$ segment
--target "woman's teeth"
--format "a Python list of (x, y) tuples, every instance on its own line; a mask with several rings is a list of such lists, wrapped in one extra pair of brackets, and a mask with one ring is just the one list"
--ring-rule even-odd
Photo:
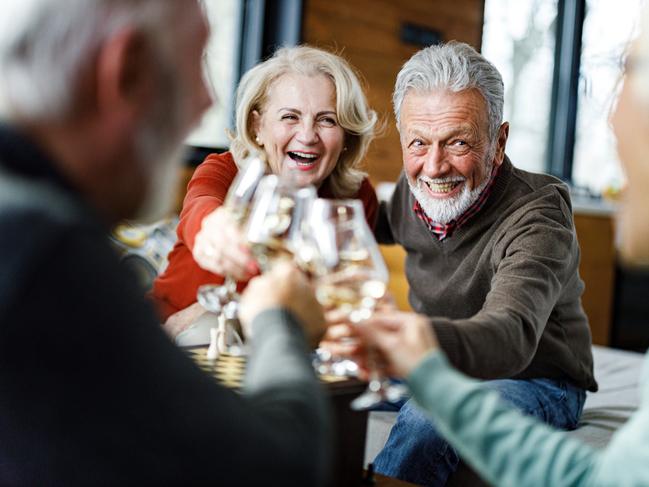
[(296, 151), (288, 152), (289, 157), (293, 160), (299, 165), (309, 165), (313, 163), (319, 156), (315, 154), (307, 153)]

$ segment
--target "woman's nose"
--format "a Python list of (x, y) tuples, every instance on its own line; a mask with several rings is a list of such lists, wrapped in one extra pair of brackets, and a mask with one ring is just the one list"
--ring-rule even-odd
[(300, 125), (298, 136), (298, 141), (304, 144), (309, 145), (316, 143), (319, 139), (319, 135), (313, 123), (306, 121)]

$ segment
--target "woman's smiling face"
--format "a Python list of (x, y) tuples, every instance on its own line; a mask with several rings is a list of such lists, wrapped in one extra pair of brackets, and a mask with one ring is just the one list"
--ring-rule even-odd
[(272, 173), (279, 174), (287, 170), (294, 170), (298, 172), (301, 182), (319, 187), (334, 169), (344, 147), (345, 133), (343, 128), (338, 124), (335, 87), (330, 79), (324, 75), (306, 76), (298, 74), (286, 74), (277, 79), (270, 87), (267, 97), (267, 101), (261, 112), (253, 111), (253, 130), (259, 144), (264, 147)]

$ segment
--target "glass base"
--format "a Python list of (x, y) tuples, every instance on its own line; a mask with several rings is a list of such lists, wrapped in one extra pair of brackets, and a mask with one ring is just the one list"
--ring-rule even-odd
[(327, 375), (341, 377), (356, 377), (358, 373), (358, 366), (354, 361), (345, 358), (335, 357), (327, 350), (319, 348), (314, 351), (312, 362), (314, 370), (320, 375)]
[(408, 391), (406, 386), (402, 384), (392, 383), (386, 379), (380, 380), (374, 379), (369, 382), (366, 391), (354, 399), (350, 404), (352, 410), (357, 411), (368, 410), (384, 402), (394, 403), (399, 401), (407, 395)]

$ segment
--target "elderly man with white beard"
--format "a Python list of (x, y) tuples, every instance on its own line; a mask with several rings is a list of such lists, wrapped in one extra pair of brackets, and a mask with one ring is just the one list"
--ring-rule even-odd
[[(478, 378), (524, 412), (557, 427), (571, 429), (577, 426), (587, 390), (595, 391), (588, 323), (580, 302), (584, 285), (578, 274), (579, 250), (573, 221), (568, 188), (554, 177), (518, 170), (504, 153), (510, 125), (503, 121), (503, 81), (497, 69), (469, 45), (453, 42), (443, 45), (429, 47), (415, 54), (403, 67), (398, 76), (393, 99), (405, 167), (389, 204), (384, 206), (376, 235), (384, 243), (399, 243), (407, 250), (406, 273), (410, 287), (409, 300), (415, 311), (428, 316), (442, 348), (453, 365), (465, 373)], [(444, 485), (459, 463), (458, 455), (437, 433), (435, 428), (410, 400), (402, 406), (387, 443), (374, 462), (378, 472), (422, 485)]]

